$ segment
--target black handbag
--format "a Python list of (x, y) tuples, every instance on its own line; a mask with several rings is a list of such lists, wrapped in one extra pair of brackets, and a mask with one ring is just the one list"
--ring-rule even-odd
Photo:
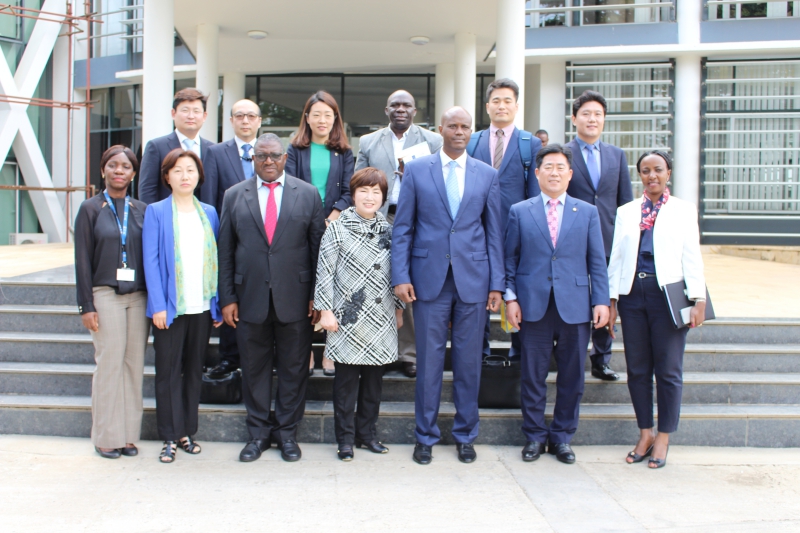
[(508, 357), (501, 355), (491, 355), (483, 358), (478, 401), (479, 408), (510, 408), (519, 409), (521, 405), (521, 371), (520, 362), (516, 360), (512, 361)]
[(210, 378), (205, 372), (202, 376), (200, 399), (200, 403), (209, 404), (237, 404), (242, 402), (242, 378), (240, 370), (236, 370), (220, 378)]

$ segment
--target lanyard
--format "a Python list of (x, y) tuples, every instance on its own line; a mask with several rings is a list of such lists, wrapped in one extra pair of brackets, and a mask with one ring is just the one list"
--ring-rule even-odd
[(127, 268), (126, 247), (126, 242), (128, 227), (128, 222), (130, 199), (129, 195), (125, 197), (125, 205), (123, 219), (121, 223), (114, 203), (108, 194), (106, 190), (104, 190), (105, 198), (115, 217), (121, 237), (122, 253), (122, 262), (123, 268)]

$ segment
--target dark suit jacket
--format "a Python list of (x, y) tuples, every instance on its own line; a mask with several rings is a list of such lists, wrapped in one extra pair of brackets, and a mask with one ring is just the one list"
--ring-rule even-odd
[(506, 231), (505, 246), (505, 271), (507, 288), (514, 292), (521, 307), (523, 320), (529, 322), (541, 320), (547, 309), (552, 288), (559, 316), (568, 324), (578, 324), (591, 321), (592, 307), (596, 305), (609, 305), (608, 279), (597, 208), (567, 195), (565, 199), (561, 225), (555, 249), (552, 244), (544, 206), (540, 195), (512, 206)]
[(223, 199), (226, 191), (232, 186), (245, 180), (242, 162), (235, 139), (211, 146), (206, 157), (204, 157), (205, 182), (203, 186), (204, 194), (214, 199), (213, 204), (221, 214)]
[(452, 265), (453, 275), (460, 298), (468, 304), (486, 301), (489, 291), (505, 291), (502, 244), (503, 229), (500, 225), (500, 198), (497, 172), (490, 166), (467, 156), (464, 190), (455, 221), (451, 216), (439, 152), (413, 160), (406, 164), (394, 223), (392, 243), (392, 286), (412, 282), (417, 298), (424, 301), (434, 300), (441, 292), (448, 270)]
[[(323, 210), (326, 218), (334, 208), (342, 212), (352, 205), (350, 190), (350, 181), (354, 171), (354, 159), (352, 150), (348, 149), (342, 154), (330, 149), (330, 168), (327, 181)], [(299, 149), (290, 144), (287, 150), (288, 155), (285, 170), (287, 174), (311, 183), (310, 159), (311, 149)]]
[[(519, 151), (519, 130), (515, 127), (511, 137), (498, 172), (501, 198), (501, 220), (502, 228), (506, 227), (508, 216), (511, 206), (526, 199), (539, 195), (541, 191), (535, 173), (535, 166), (536, 156), (541, 146), (541, 140), (533, 136), (531, 142), (531, 148), (532, 160), (527, 183), (525, 182), (524, 169)], [(486, 131), (480, 138), (473, 157), (491, 166), (491, 159), (490, 134), (488, 130), (482, 130)], [(483, 132), (477, 132), (473, 135), (479, 135)]]
[(616, 212), (617, 208), (633, 200), (633, 196), (629, 171), (626, 157), (623, 151), (619, 148), (604, 142), (599, 142), (601, 162), (601, 177), (596, 191), (594, 188), (579, 145), (575, 139), (565, 145), (572, 150), (573, 158), (572, 166), (573, 174), (567, 193), (571, 196), (596, 206), (600, 217), (600, 221), (606, 257), (610, 257), (612, 245)]
[[(161, 166), (166, 155), (174, 149), (182, 147), (174, 131), (168, 135), (150, 140), (147, 144), (142, 157), (138, 179), (138, 199), (146, 204), (151, 204), (162, 200), (170, 196), (172, 192), (170, 188), (163, 184), (161, 177)], [(216, 205), (216, 199), (210, 196), (205, 186), (201, 186), (196, 189), (195, 194), (202, 202), (211, 205)], [(201, 159), (205, 167), (210, 148), (215, 144), (201, 137)]]
[(219, 296), (220, 308), (238, 301), (240, 319), (252, 323), (261, 323), (266, 320), (270, 307), (270, 290), (279, 322), (289, 323), (307, 319), (309, 302), (313, 299), (319, 249), (325, 226), (321, 200), (316, 188), (296, 178), (286, 175), (277, 225), (272, 245), (268, 244), (258, 199), (256, 176), (231, 187), (224, 196), (218, 246), (219, 254)]

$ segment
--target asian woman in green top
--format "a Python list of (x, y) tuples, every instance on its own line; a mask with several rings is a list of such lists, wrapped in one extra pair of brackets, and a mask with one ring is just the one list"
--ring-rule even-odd
[[(309, 98), (305, 105), (297, 133), (288, 148), (285, 174), (304, 180), (317, 188), (323, 203), (323, 210), (326, 217), (326, 225), (339, 217), (340, 213), (352, 205), (350, 190), (350, 181), (354, 171), (354, 157), (347, 139), (338, 105), (333, 96), (324, 91), (318, 91)], [(323, 374), (334, 375), (334, 363), (323, 357)], [(314, 358), (312, 353), (309, 372), (313, 373)]]

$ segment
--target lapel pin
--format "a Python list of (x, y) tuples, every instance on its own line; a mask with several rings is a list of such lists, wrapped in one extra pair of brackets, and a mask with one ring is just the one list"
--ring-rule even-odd
[(573, 211), (577, 211), (577, 207), (573, 207)]

